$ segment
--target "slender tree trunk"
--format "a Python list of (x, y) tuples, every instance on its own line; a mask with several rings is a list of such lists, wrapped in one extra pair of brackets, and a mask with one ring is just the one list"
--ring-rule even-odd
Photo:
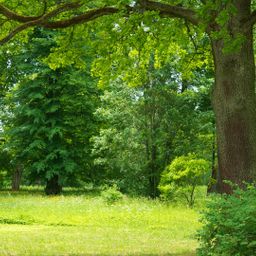
[(59, 176), (57, 175), (55, 175), (48, 180), (47, 181), (45, 189), (45, 193), (48, 195), (55, 195), (60, 194), (62, 190), (62, 186), (59, 183)]
[(159, 174), (156, 162), (157, 158), (157, 149), (156, 145), (153, 145), (151, 139), (150, 141), (147, 137), (146, 144), (146, 152), (148, 165), (147, 166), (149, 181), (149, 196), (154, 199), (155, 198), (159, 195), (158, 189), (157, 188), (159, 181)]
[(149, 180), (149, 196), (154, 199), (158, 196), (159, 196), (158, 186), (160, 177), (159, 167), (157, 163), (157, 154), (158, 150), (156, 142), (156, 132), (158, 123), (157, 122), (157, 107), (155, 101), (154, 95), (152, 92), (152, 85), (149, 85), (149, 87), (146, 87), (144, 91), (145, 103), (145, 112), (144, 112), (146, 120), (146, 132), (147, 136), (146, 141), (146, 145), (147, 163), (148, 161), (147, 168)]
[(19, 191), (20, 187), (22, 174), (23, 170), (23, 166), (20, 164), (19, 163), (16, 167), (12, 177), (12, 191)]
[(240, 34), (246, 37), (240, 50), (232, 53), (223, 53), (224, 44), (222, 40), (212, 40), (212, 47), (214, 56), (215, 68), (215, 86), (213, 94), (213, 105), (216, 118), (217, 139), (218, 149), (218, 156), (219, 178), (217, 182), (217, 186), (220, 192), (231, 193), (232, 191), (231, 187), (222, 181), (228, 180), (243, 187), (243, 181), (250, 182), (256, 177), (256, 109), (255, 90), (255, 68), (253, 46), (253, 40), (252, 29), (244, 28), (242, 22), (250, 13), (250, 8), (242, 5), (242, 1), (237, 1), (237, 6), (238, 14), (233, 17), (228, 25), (229, 33), (234, 37)]
[(215, 121), (212, 123), (214, 132), (213, 134), (212, 143), (212, 158), (211, 175), (211, 179), (209, 184), (208, 185), (207, 190), (207, 194), (211, 193), (215, 193), (218, 192), (217, 179), (218, 181), (218, 166), (216, 164), (216, 140), (215, 125)]
[(159, 182), (159, 177), (158, 170), (156, 162), (157, 158), (157, 149), (156, 145), (152, 145), (151, 151), (150, 168), (151, 173), (150, 176), (150, 194), (151, 198), (155, 198), (159, 195), (157, 187)]

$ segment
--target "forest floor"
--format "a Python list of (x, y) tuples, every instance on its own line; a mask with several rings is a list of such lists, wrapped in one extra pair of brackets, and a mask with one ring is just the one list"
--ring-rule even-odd
[(196, 232), (200, 226), (199, 220), (199, 207), (193, 209), (177, 204), (169, 204), (156, 200), (151, 200), (144, 198), (125, 198), (111, 205), (107, 204), (100, 195), (80, 194), (74, 194), (70, 193), (59, 196), (46, 197), (39, 191), (32, 191), (13, 193), (4, 190), (0, 194), (0, 256), (11, 255), (56, 256), (61, 255), (70, 256), (95, 255), (110, 256), (114, 255), (151, 256), (190, 256), (194, 255), (197, 245)]

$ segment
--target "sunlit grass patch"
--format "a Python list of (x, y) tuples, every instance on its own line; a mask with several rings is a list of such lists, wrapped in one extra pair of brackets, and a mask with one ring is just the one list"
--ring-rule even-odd
[(85, 195), (73, 196), (75, 195), (47, 197), (40, 193), (35, 195), (25, 194), (0, 193), (0, 255), (185, 255), (194, 255), (197, 244), (195, 233), (200, 225), (198, 221), (198, 210), (186, 208), (188, 207), (169, 204), (156, 200), (151, 200), (144, 198), (126, 198), (111, 205), (107, 204), (100, 196)]

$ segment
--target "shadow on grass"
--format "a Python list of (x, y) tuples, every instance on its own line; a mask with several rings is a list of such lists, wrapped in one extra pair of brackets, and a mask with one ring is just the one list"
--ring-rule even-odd
[[(44, 188), (41, 186), (24, 186), (18, 191), (13, 191), (9, 188), (2, 188), (0, 191), (0, 196), (3, 195), (19, 196), (26, 195), (34, 195), (47, 196), (44, 191)], [(73, 188), (67, 187), (69, 188), (64, 188), (62, 192), (58, 195), (67, 196), (79, 196), (84, 195), (90, 197), (92, 197), (99, 196), (101, 192), (101, 189), (96, 187), (94, 188), (89, 189), (83, 188)]]

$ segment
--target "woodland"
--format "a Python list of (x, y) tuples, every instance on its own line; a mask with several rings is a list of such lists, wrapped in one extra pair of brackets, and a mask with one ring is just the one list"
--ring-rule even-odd
[[(0, 220), (0, 239), (5, 242), (0, 247), (0, 255), (173, 255), (226, 256), (233, 255), (250, 256), (256, 253), (256, 192), (255, 188), (256, 172), (256, 121), (254, 27), (256, 20), (256, 0), (136, 0), (94, 0), (25, 0), (0, 0)], [(26, 229), (29, 233), (27, 249), (23, 249)], [(54, 242), (49, 235), (53, 233), (60, 237)], [(13, 236), (8, 233), (15, 233), (18, 239), (14, 241)]]

